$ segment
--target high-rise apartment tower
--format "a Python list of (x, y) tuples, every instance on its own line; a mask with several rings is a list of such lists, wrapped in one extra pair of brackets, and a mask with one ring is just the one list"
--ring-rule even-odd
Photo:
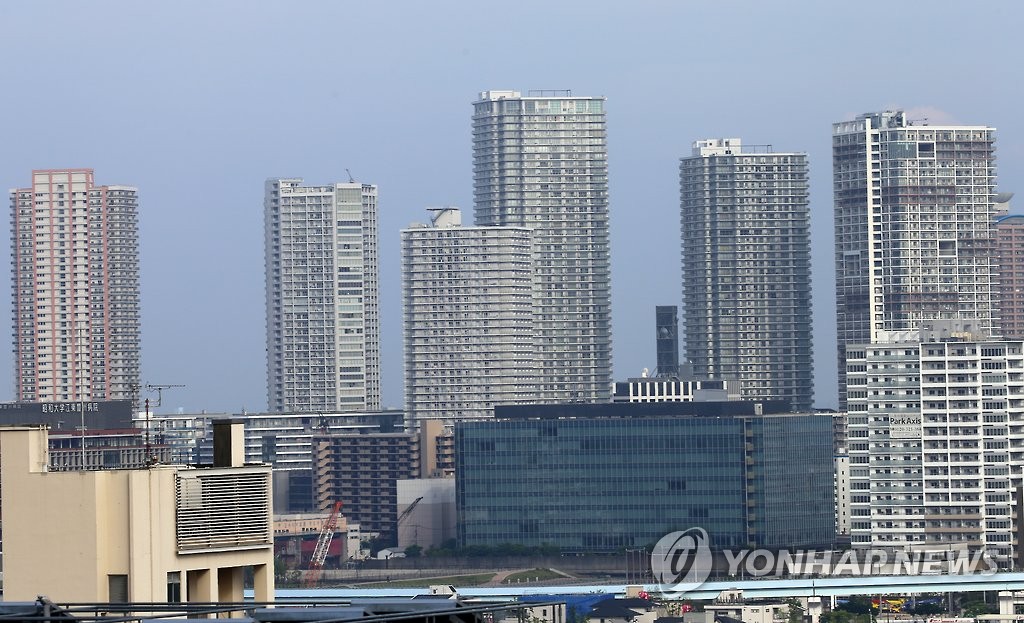
[(874, 342), (880, 331), (918, 330), (922, 321), (936, 319), (975, 319), (983, 333), (998, 335), (994, 246), (995, 129), (983, 126), (927, 125), (927, 121), (914, 122), (903, 111), (862, 114), (854, 120), (833, 124), (834, 213), (840, 408), (846, 408), (846, 346)]
[(993, 197), (999, 215), (995, 223), (997, 242), (999, 284), (998, 293), (1000, 323), (1003, 337), (1007, 339), (1018, 340), (1024, 339), (1024, 214), (1010, 213), (1010, 203), (1013, 193), (1003, 192)]
[(15, 376), (18, 401), (116, 400), (134, 398), (140, 382), (140, 333), (137, 189), (126, 186), (95, 186), (92, 169), (34, 170), (31, 187), (11, 190)]
[(549, 401), (593, 401), (609, 399), (611, 375), (611, 338), (608, 185), (605, 102), (603, 97), (576, 97), (565, 91), (532, 92), (526, 96), (514, 91), (485, 91), (474, 104), (473, 129), (475, 223), (479, 226), (514, 226), (532, 229), (537, 277), (537, 296), (535, 356), (540, 368), (538, 399)]
[(739, 379), (745, 399), (787, 400), (794, 411), (811, 410), (813, 391), (808, 176), (807, 155), (800, 153), (774, 153), (767, 147), (743, 148), (738, 138), (695, 141), (691, 157), (681, 159), (680, 170), (684, 313), (686, 353), (697, 378)]
[(461, 212), (455, 208), (434, 209), (431, 225), (414, 225), (401, 232), (406, 419), (410, 429), (424, 419), (459, 419), (491, 417), (494, 404), (514, 404), (534, 401), (538, 381), (534, 350), (533, 252), (530, 229), (522, 227), (461, 227)]
[(265, 185), (265, 259), (268, 372), (268, 410), (275, 412), (300, 412), (377, 410), (380, 406), (380, 380), (378, 272), (377, 187), (356, 182), (304, 187), (301, 179), (270, 179)]
[(851, 542), (854, 548), (885, 548), (946, 553), (953, 549), (987, 550), (1002, 566), (1018, 551), (1017, 504), (1024, 459), (1024, 342), (993, 340), (975, 334), (972, 320), (923, 321), (920, 331), (878, 332), (872, 344), (850, 345), (847, 355), (849, 463)]

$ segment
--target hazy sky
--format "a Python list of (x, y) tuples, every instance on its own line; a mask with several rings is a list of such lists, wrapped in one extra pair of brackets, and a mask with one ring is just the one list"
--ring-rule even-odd
[[(521, 1), (143, 2), (4, 1), (0, 3), (0, 188), (24, 187), (35, 168), (92, 167), (98, 184), (127, 184), (139, 187), (142, 273), (143, 382), (187, 385), (165, 393), (163, 410), (259, 411), (266, 407), (263, 264), (263, 181), (270, 176), (300, 176), (315, 184), (347, 181), (346, 168), (360, 181), (379, 185), (384, 405), (402, 407), (399, 229), (426, 218), (425, 206), (456, 205), (472, 213), (470, 105), (482, 89), (571, 89), (575, 95), (607, 95), (615, 378), (624, 378), (654, 365), (654, 306), (680, 301), (678, 163), (695, 139), (724, 136), (809, 154), (811, 177), (816, 405), (836, 406), (830, 124), (860, 113), (898, 107), (913, 110), (913, 118), (996, 126), (1000, 190), (1024, 192), (1021, 169), (1024, 154), (1020, 36), (1024, 2), (727, 2)], [(0, 399), (14, 399), (12, 355), (0, 359)], [(0, 308), (10, 317), (9, 269), (2, 272)]]

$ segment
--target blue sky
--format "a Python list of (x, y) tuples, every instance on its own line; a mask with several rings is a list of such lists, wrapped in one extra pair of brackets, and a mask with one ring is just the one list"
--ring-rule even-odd
[[(333, 2), (35, 2), (0, 2), (0, 187), (25, 187), (34, 168), (92, 167), (100, 184), (127, 184), (139, 187), (143, 297), (143, 383), (185, 384), (164, 394), (164, 410), (252, 411), (265, 409), (262, 191), (267, 176), (300, 176), (315, 184), (348, 180), (345, 171), (379, 186), (384, 403), (401, 407), (402, 367), (398, 231), (438, 204), (472, 209), (470, 104), (482, 89), (571, 89), (574, 94), (607, 96), (612, 240), (614, 369), (617, 379), (654, 367), (654, 306), (679, 302), (678, 161), (699, 138), (728, 136), (810, 155), (816, 405), (836, 406), (830, 124), (863, 112), (900, 107), (920, 119), (995, 126), (1001, 191), (1021, 190), (1024, 153), (1019, 38), (1024, 3), (1006, 2), (588, 2), (337, 1)], [(0, 400), (13, 398), (12, 356), (0, 357)], [(2, 271), (0, 308), (10, 310), (9, 271)]]

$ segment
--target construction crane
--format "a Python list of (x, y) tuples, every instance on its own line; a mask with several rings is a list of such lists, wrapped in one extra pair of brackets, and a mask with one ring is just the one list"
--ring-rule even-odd
[(333, 510), (324, 522), (308, 566), (308, 570), (304, 583), (304, 588), (314, 588), (317, 584), (321, 575), (337, 525), (338, 516), (342, 507), (342, 502), (338, 501), (334, 505)]
[[(423, 495), (413, 500), (411, 504), (400, 513), (396, 521), (396, 534), (403, 521), (407, 519), (418, 504), (423, 499)], [(413, 544), (416, 545), (418, 540), (418, 526), (413, 526), (417, 529), (414, 531)]]
[(407, 519), (414, 509), (423, 498), (423, 496), (420, 496), (413, 501), (398, 517), (396, 522), (396, 526), (401, 524), (403, 520)]

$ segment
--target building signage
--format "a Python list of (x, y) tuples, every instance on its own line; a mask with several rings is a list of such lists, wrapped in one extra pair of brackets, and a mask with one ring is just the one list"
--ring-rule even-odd
[(889, 421), (889, 435), (891, 439), (919, 439), (921, 435), (921, 416), (918, 412), (917, 414), (907, 414), (890, 416)]
[(84, 415), (86, 427), (90, 429), (125, 429), (132, 428), (132, 400), (111, 400), (110, 401), (20, 402), (0, 403), (0, 425), (47, 425), (56, 430), (81, 426), (80, 418)]

